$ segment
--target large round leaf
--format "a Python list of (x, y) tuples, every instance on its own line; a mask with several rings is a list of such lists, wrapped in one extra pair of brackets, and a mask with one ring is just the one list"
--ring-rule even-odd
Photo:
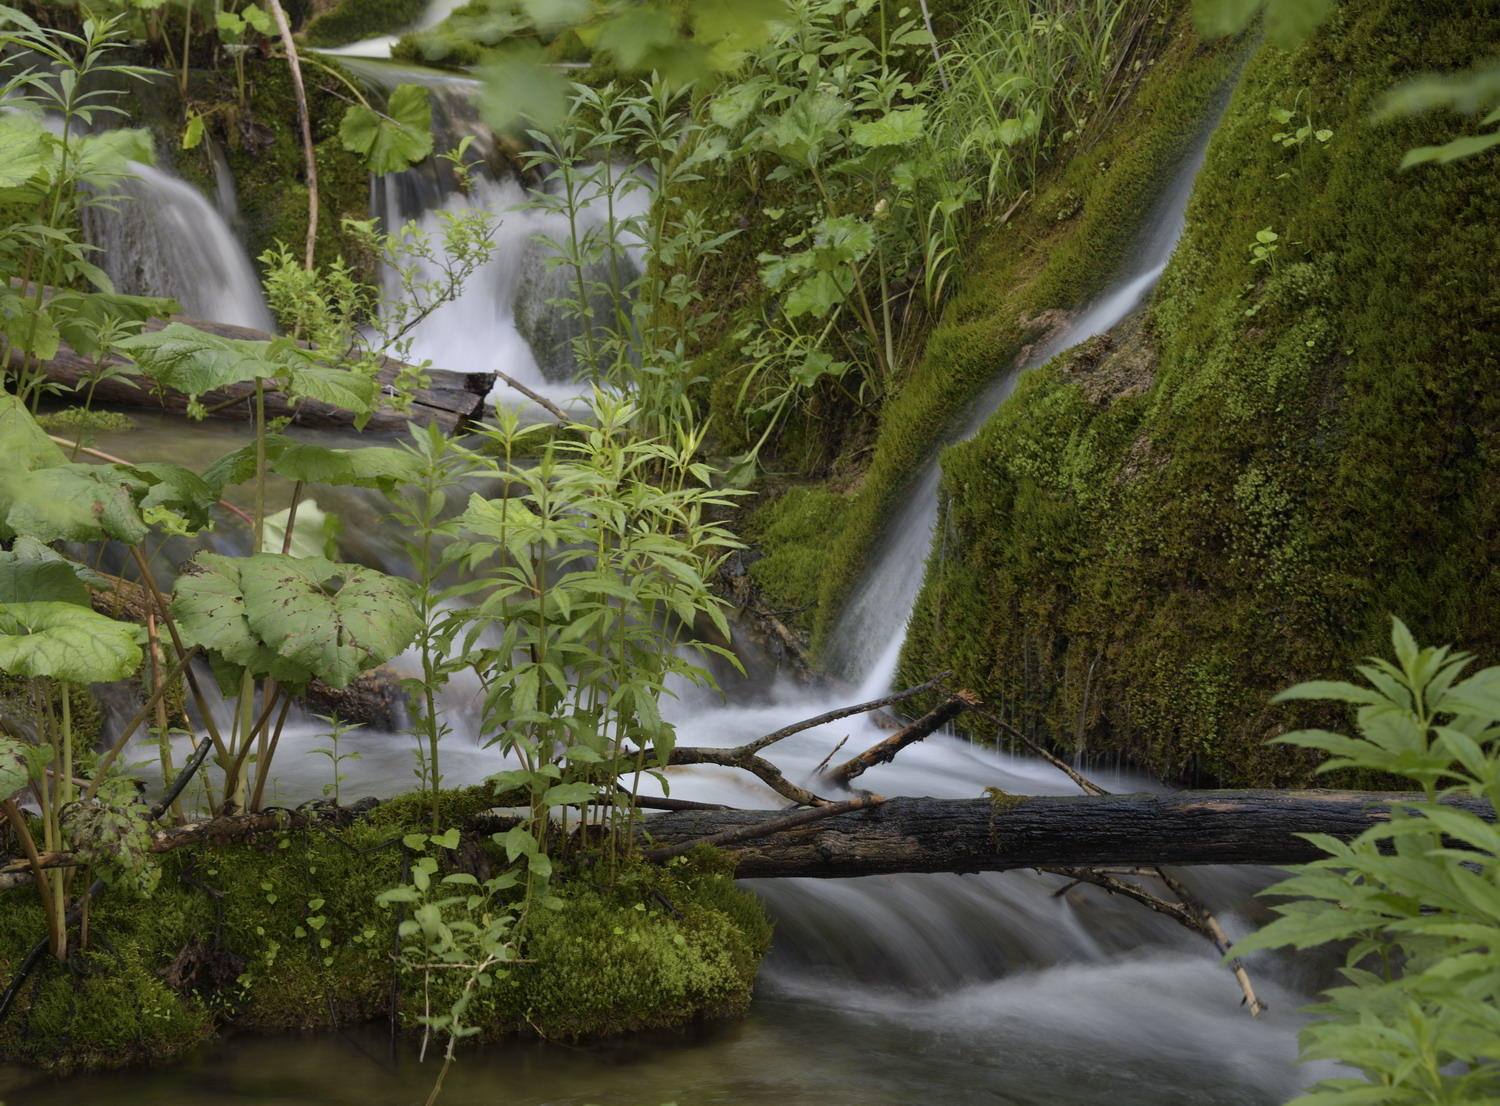
[(412, 640), (421, 626), (411, 583), (361, 566), (337, 563), (324, 558), (262, 553), (244, 559), (202, 554), (196, 560), (202, 571), (179, 578), (172, 608), (186, 639), (259, 676), (268, 676), (294, 687), (317, 677), (336, 687), (344, 687), (366, 669), (391, 659)]
[(25, 602), (0, 605), (0, 671), (26, 677), (47, 676), (73, 683), (120, 680), (135, 672), (143, 656), (139, 642), (144, 633), (138, 626), (113, 620), (86, 607), (66, 602)]

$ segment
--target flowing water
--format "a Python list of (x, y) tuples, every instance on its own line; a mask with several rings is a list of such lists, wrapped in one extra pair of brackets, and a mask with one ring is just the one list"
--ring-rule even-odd
[[(749, 1017), (741, 1023), (580, 1047), (514, 1044), (467, 1054), (448, 1080), (445, 1103), (655, 1106), (664, 1102), (827, 1106), (926, 1103), (1272, 1106), (1320, 1073), (1294, 1066), (1297, 1011), (1316, 984), (1306, 964), (1260, 955), (1250, 966), (1271, 1013), (1255, 1022), (1241, 1008), (1239, 990), (1208, 944), (1154, 913), (1049, 875), (1018, 873), (750, 881), (776, 920), (776, 936)], [(403, 1104), (422, 1100), (434, 1070), (372, 1030), (306, 1039), (238, 1037), (216, 1044), (184, 1064), (160, 1071), (48, 1081), (0, 1071), (0, 1096), (39, 1106), (79, 1101), (179, 1106)], [(875, 696), (888, 686), (931, 539), (938, 472), (935, 460), (916, 480), (844, 618), (836, 650), (845, 672)], [(1047, 765), (938, 735), (865, 774), (861, 783), (878, 793), (972, 798), (988, 786), (1023, 794), (1068, 793), (1072, 785)], [(668, 709), (684, 745), (732, 745), (834, 706), (830, 692), (762, 676), (727, 682), (727, 700), (687, 687)], [(1141, 230), (1129, 264), (1107, 290), (1028, 359), (1029, 366), (1124, 319), (1147, 297), (1180, 232), (1186, 200), (1204, 148), (1201, 142), (1173, 174)], [(515, 255), (510, 255), (420, 343), (459, 367), (486, 350), (524, 368), (514, 324)], [(840, 744), (848, 756), (885, 736), (874, 720), (860, 716), (794, 736), (770, 750), (788, 777), (805, 782)], [(357, 738), (361, 759), (343, 764), (345, 795), (387, 794), (410, 787), (413, 767), (408, 746), (394, 735)], [(1263, 871), (1202, 869), (1182, 875), (1235, 935), (1257, 923), (1251, 893), (1271, 878)], [(327, 762), (305, 753), (323, 743), (314, 726), (298, 721), (283, 738), (274, 801), (293, 802), (320, 793)], [(743, 773), (705, 767), (672, 770), (673, 794), (752, 807), (778, 805), (774, 795)], [(454, 730), (442, 753), (450, 784), (477, 780), (503, 766), (497, 753), (479, 745), (461, 688), (446, 703)], [(492, 182), (463, 199), (408, 178), (376, 189), (390, 214), (429, 215), (447, 204), (508, 202), (520, 187)], [(1015, 371), (1001, 376), (954, 436), (969, 436), (1015, 385)], [(1110, 790), (1149, 790), (1150, 782), (1116, 775), (1096, 777)], [(387, 543), (358, 552), (375, 563), (400, 568)], [(181, 429), (161, 424), (179, 456), (187, 451)], [(135, 431), (138, 450), (153, 435)]]

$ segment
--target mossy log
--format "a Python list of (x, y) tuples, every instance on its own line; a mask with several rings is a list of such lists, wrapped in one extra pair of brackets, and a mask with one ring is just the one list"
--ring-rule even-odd
[[(715, 843), (736, 863), (735, 874), (742, 878), (842, 877), (925, 872), (969, 873), (1040, 867), (1115, 867), (1218, 864), (1286, 865), (1314, 860), (1326, 854), (1303, 835), (1324, 834), (1346, 841), (1388, 818), (1392, 804), (1423, 800), (1419, 794), (1321, 790), (1209, 790), (1160, 794), (991, 797), (965, 800), (921, 798), (862, 799), (789, 816), (787, 810), (675, 810), (653, 816), (637, 831), (650, 856), (672, 857), (697, 844)], [(206, 842), (223, 844), (332, 817), (347, 817), (347, 811), (314, 809), (231, 815), (155, 832), (150, 851), (167, 852)], [(470, 829), (505, 830), (522, 820), (509, 814), (482, 813), (470, 819)], [(18, 860), (0, 868), (0, 890), (28, 882), (27, 862)], [(1493, 821), (1493, 808), (1481, 800), (1451, 799), (1448, 804)], [(48, 853), (40, 859), (44, 867), (70, 866), (71, 853)]]
[[(486, 398), (496, 383), (492, 373), (465, 373), (428, 369), (428, 385), (414, 393), (409, 410), (402, 411), (390, 406), (378, 407), (366, 425), (369, 430), (399, 430), (410, 424), (435, 424), (452, 434), (481, 416)], [(186, 412), (190, 399), (182, 393), (131, 374), (113, 375), (92, 385), (86, 383), (100, 368), (63, 342), (55, 356), (37, 366), (49, 381), (69, 391), (91, 389), (94, 402), (177, 413)], [(330, 428), (354, 425), (354, 412), (309, 398), (292, 399), (276, 390), (266, 391), (266, 413), (269, 418), (286, 418), (301, 426)], [(212, 417), (245, 421), (253, 418), (254, 383), (242, 382), (203, 394), (200, 401)], [(272, 336), (251, 328), (176, 316), (172, 320), (218, 336), (241, 340), (266, 340)], [(390, 386), (406, 366), (387, 357), (377, 378), (384, 389)], [(145, 325), (147, 331), (161, 330), (167, 323), (155, 319)], [(11, 350), (10, 367), (20, 368), (20, 354)], [(129, 365), (117, 359), (108, 359), (105, 367)]]

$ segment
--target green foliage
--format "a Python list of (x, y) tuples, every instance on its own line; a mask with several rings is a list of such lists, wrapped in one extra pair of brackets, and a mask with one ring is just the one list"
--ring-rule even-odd
[(26, 677), (49, 677), (76, 683), (118, 680), (132, 674), (141, 663), (141, 628), (117, 621), (72, 602), (32, 602), (9, 602), (0, 607), (0, 671)]
[(1294, 1101), (1300, 1106), (1353, 1106), (1357, 1103), (1470, 1105), (1500, 1101), (1500, 1019), (1493, 1000), (1500, 991), (1500, 835), (1491, 819), (1448, 804), (1457, 799), (1481, 800), (1500, 810), (1500, 668), (1487, 668), (1464, 678), (1472, 658), (1445, 648), (1418, 648), (1406, 626), (1396, 619), (1391, 637), (1396, 663), (1375, 657), (1359, 668), (1368, 683), (1314, 682), (1291, 688), (1281, 699), (1331, 700), (1357, 707), (1358, 736), (1313, 730), (1290, 733), (1274, 740), (1328, 754), (1319, 772), (1349, 769), (1377, 772), (1416, 783), (1423, 798), (1395, 803), (1389, 820), (1377, 821), (1350, 843), (1322, 835), (1308, 838), (1328, 853), (1262, 893), (1277, 897), (1278, 918), (1235, 946), (1233, 955), (1284, 945), (1304, 949), (1340, 942), (1345, 949), (1342, 985), (1332, 988), (1301, 1037), (1303, 1059), (1334, 1059), (1361, 1073), (1325, 1080)]
[(200, 570), (179, 579), (171, 609), (187, 643), (197, 645), (236, 668), (219, 673), (227, 688), (237, 682), (240, 668), (256, 677), (268, 676), (287, 686), (300, 687), (315, 677), (343, 688), (361, 672), (396, 655), (417, 633), (418, 620), (409, 583), (358, 565), (338, 564), (319, 557), (295, 557), (265, 552), (239, 558), (202, 553), (194, 561)]
[(368, 106), (357, 104), (348, 108), (340, 127), (340, 139), (346, 149), (361, 155), (370, 171), (377, 175), (401, 171), (429, 156), (433, 151), (432, 112), (426, 89), (418, 85), (398, 85), (391, 93), (383, 114)]

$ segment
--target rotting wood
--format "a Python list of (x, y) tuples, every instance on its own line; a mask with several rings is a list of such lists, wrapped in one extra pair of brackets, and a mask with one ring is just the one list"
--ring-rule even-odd
[[(486, 399), (498, 378), (492, 373), (463, 373), (429, 368), (427, 386), (414, 392), (409, 410), (403, 412), (389, 405), (377, 407), (365, 428), (380, 431), (399, 430), (411, 424), (434, 423), (450, 435), (483, 417)], [(52, 382), (69, 391), (91, 389), (94, 403), (179, 413), (188, 410), (188, 396), (133, 374), (113, 375), (90, 385), (100, 367), (63, 343), (55, 356), (34, 366)], [(346, 427), (355, 424), (354, 412), (306, 397), (294, 400), (273, 389), (266, 389), (266, 411), (269, 418), (289, 418), (294, 424), (311, 427)], [(204, 394), (199, 400), (211, 417), (246, 421), (253, 416), (254, 382), (240, 382)], [(171, 320), (218, 336), (242, 340), (267, 340), (272, 336), (256, 329), (178, 316)], [(383, 395), (392, 395), (393, 382), (408, 366), (386, 357), (377, 376)], [(143, 328), (148, 332), (163, 329), (168, 322), (154, 319)], [(114, 358), (104, 360), (104, 367), (129, 366), (129, 362)], [(19, 367), (20, 353), (13, 349), (8, 356), (12, 367)]]

